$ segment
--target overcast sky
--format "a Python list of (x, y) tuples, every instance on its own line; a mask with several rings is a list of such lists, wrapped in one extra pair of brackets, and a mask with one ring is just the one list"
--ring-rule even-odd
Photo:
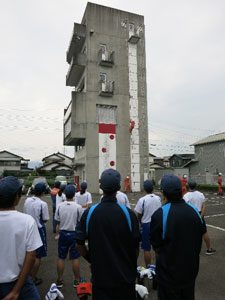
[[(225, 131), (225, 0), (170, 0), (101, 0), (93, 2), (145, 15), (146, 37), (147, 76), (150, 151), (157, 155), (169, 155), (175, 153), (185, 153), (193, 150), (189, 146), (192, 142), (211, 134)], [(69, 104), (71, 88), (65, 86), (65, 77), (69, 66), (65, 60), (67, 48), (71, 37), (73, 22), (80, 22), (85, 9), (87, 0), (2, 0), (0, 6), (0, 137), (1, 145), (0, 150), (7, 150), (31, 160), (40, 160), (45, 156), (58, 151), (73, 155), (72, 147), (63, 147), (63, 110)]]

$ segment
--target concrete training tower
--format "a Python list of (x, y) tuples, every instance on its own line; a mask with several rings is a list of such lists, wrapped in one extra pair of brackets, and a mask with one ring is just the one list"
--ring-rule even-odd
[(147, 178), (149, 166), (148, 159), (148, 130), (146, 80), (145, 42), (144, 17), (139, 15), (91, 3), (88, 2), (81, 24), (74, 23), (72, 36), (67, 53), (67, 61), (70, 65), (66, 78), (66, 85), (73, 87), (70, 103), (64, 111), (64, 145), (75, 146), (75, 168), (80, 181), (87, 180), (90, 192), (99, 192), (99, 177), (103, 170), (110, 167), (118, 170), (121, 174), (123, 180), (128, 174), (131, 179), (131, 187), (133, 192), (141, 191), (143, 180)]

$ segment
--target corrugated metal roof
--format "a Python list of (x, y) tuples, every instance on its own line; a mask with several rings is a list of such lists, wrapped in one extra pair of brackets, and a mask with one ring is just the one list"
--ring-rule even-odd
[(225, 132), (217, 134), (214, 135), (211, 135), (199, 141), (192, 144), (193, 146), (198, 145), (212, 143), (214, 142), (225, 141)]

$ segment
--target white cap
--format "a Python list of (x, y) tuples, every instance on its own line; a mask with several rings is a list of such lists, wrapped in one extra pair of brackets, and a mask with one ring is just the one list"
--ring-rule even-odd
[(183, 175), (183, 178), (187, 178), (187, 175)]
[(222, 173), (218, 173), (219, 176), (222, 176)]

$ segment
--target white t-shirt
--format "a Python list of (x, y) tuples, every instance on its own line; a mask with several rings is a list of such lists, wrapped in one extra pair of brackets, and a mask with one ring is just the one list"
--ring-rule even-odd
[(41, 222), (42, 220), (45, 221), (49, 220), (49, 213), (47, 203), (40, 199), (40, 198), (34, 196), (26, 199), (24, 205), (24, 213), (31, 215), (35, 220), (37, 224), (38, 228), (39, 228), (43, 227), (43, 223)]
[(151, 221), (151, 217), (156, 210), (161, 207), (161, 202), (160, 197), (154, 194), (148, 194), (143, 197), (139, 199), (134, 209), (137, 213), (142, 214), (142, 220), (141, 218), (142, 223), (148, 223)]
[(56, 208), (59, 204), (60, 203), (66, 200), (66, 197), (64, 193), (62, 193), (60, 197), (57, 193), (56, 198)]
[(59, 221), (60, 223), (60, 230), (73, 231), (75, 231), (76, 226), (78, 222), (79, 222), (83, 212), (83, 210), (81, 206), (77, 204), (73, 201), (65, 201), (61, 203), (60, 203), (56, 209), (55, 216), (55, 220)]
[(84, 208), (86, 208), (87, 205), (92, 203), (92, 198), (91, 194), (87, 191), (85, 193), (81, 195), (80, 192), (77, 192), (75, 195), (75, 202), (80, 205)]
[(27, 252), (33, 251), (42, 246), (42, 242), (38, 231), (37, 226), (34, 220), (31, 216), (21, 213), (15, 210), (9, 211), (0, 211), (0, 239), (1, 243), (0, 248), (0, 283), (3, 283), (15, 281), (18, 277), (21, 271), (24, 261), (26, 253)]
[(116, 196), (118, 203), (122, 204), (129, 208), (130, 208), (130, 204), (128, 198), (126, 194), (120, 191), (118, 191), (116, 195)]
[(202, 204), (205, 202), (205, 198), (204, 194), (198, 191), (190, 191), (192, 192), (187, 192), (183, 197), (183, 199), (187, 202), (192, 204), (196, 206), (199, 212), (201, 212), (202, 208)]

